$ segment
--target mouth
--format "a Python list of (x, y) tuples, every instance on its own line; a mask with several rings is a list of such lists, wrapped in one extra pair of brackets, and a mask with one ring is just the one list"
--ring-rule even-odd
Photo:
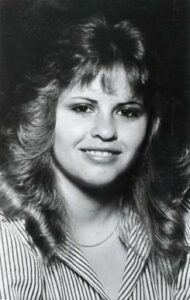
[(103, 162), (110, 162), (116, 159), (116, 158), (121, 152), (121, 151), (114, 149), (82, 149), (82, 152), (86, 154), (91, 160)]

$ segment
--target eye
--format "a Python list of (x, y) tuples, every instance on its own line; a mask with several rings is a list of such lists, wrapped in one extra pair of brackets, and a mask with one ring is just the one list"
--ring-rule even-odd
[(143, 115), (144, 111), (142, 108), (132, 107), (124, 107), (126, 108), (122, 108), (118, 110), (117, 114), (127, 118), (133, 119), (141, 117)]
[(78, 105), (74, 105), (72, 108), (73, 111), (77, 113), (84, 113), (82, 114), (86, 113), (90, 113), (93, 112), (93, 108), (89, 105), (85, 104), (76, 104)]

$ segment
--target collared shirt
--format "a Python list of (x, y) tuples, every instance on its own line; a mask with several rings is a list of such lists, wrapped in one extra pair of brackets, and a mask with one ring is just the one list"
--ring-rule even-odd
[[(0, 224), (0, 300), (9, 300), (108, 300), (109, 298), (97, 276), (90, 266), (83, 254), (72, 239), (68, 235), (66, 241), (59, 248), (53, 259), (49, 262), (45, 261), (38, 250), (31, 242), (31, 240), (25, 230), (25, 225), (23, 220), (18, 220), (12, 221), (2, 216)], [(190, 300), (190, 257), (188, 256), (186, 264), (180, 272), (176, 283), (169, 284), (158, 268), (153, 257), (150, 253), (150, 243), (140, 223), (138, 222), (135, 214), (131, 212), (127, 217), (130, 218), (130, 222), (125, 222), (124, 218), (120, 225), (120, 232), (119, 237), (121, 241), (126, 247), (126, 263), (123, 277), (117, 300)], [(190, 237), (190, 223), (187, 218), (187, 233)]]

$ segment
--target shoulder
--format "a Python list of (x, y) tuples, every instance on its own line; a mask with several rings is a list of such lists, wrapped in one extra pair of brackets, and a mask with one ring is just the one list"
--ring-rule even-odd
[(188, 246), (190, 247), (190, 199), (189, 199), (183, 204), (184, 214), (185, 229), (186, 241)]
[(2, 284), (0, 287), (0, 298), (7, 299), (27, 299), (28, 295), (32, 291), (35, 296), (30, 299), (38, 299), (41, 288), (41, 279), (42, 277), (41, 272), (40, 261), (37, 254), (34, 249), (25, 229), (24, 220), (13, 220), (9, 219), (0, 212), (0, 281)]
[(25, 229), (25, 223), (24, 219), (17, 218), (15, 219), (11, 219), (7, 217), (0, 211), (0, 236), (1, 242), (3, 245), (7, 245), (8, 248), (12, 243), (20, 247), (18, 248), (25, 248), (34, 253), (33, 248), (33, 244), (31, 239), (27, 233)]
[(190, 253), (188, 253), (186, 257), (185, 261), (183, 265), (180, 269), (177, 277), (176, 288), (176, 298), (174, 299), (181, 299), (186, 300), (190, 299)]
[[(188, 251), (185, 261), (182, 267), (179, 272), (177, 282), (177, 295), (179, 294), (180, 296), (179, 300), (180, 299), (185, 299), (183, 300), (190, 299), (190, 255), (190, 251)], [(184, 203), (183, 204), (184, 219), (185, 225), (185, 233), (186, 243), (187, 247), (190, 247), (190, 201), (189, 199)], [(176, 295), (176, 299), (178, 299), (178, 298)]]

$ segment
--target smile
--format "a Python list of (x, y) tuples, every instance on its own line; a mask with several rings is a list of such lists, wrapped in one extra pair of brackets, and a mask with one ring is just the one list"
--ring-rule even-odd
[(94, 156), (105, 157), (109, 157), (113, 156), (113, 153), (112, 152), (104, 151), (89, 150), (86, 150), (85, 152), (90, 155)]
[(115, 161), (115, 160), (121, 152), (117, 150), (113, 149), (82, 149), (82, 151), (87, 157), (89, 159), (92, 161), (98, 162), (101, 163), (109, 163)]

